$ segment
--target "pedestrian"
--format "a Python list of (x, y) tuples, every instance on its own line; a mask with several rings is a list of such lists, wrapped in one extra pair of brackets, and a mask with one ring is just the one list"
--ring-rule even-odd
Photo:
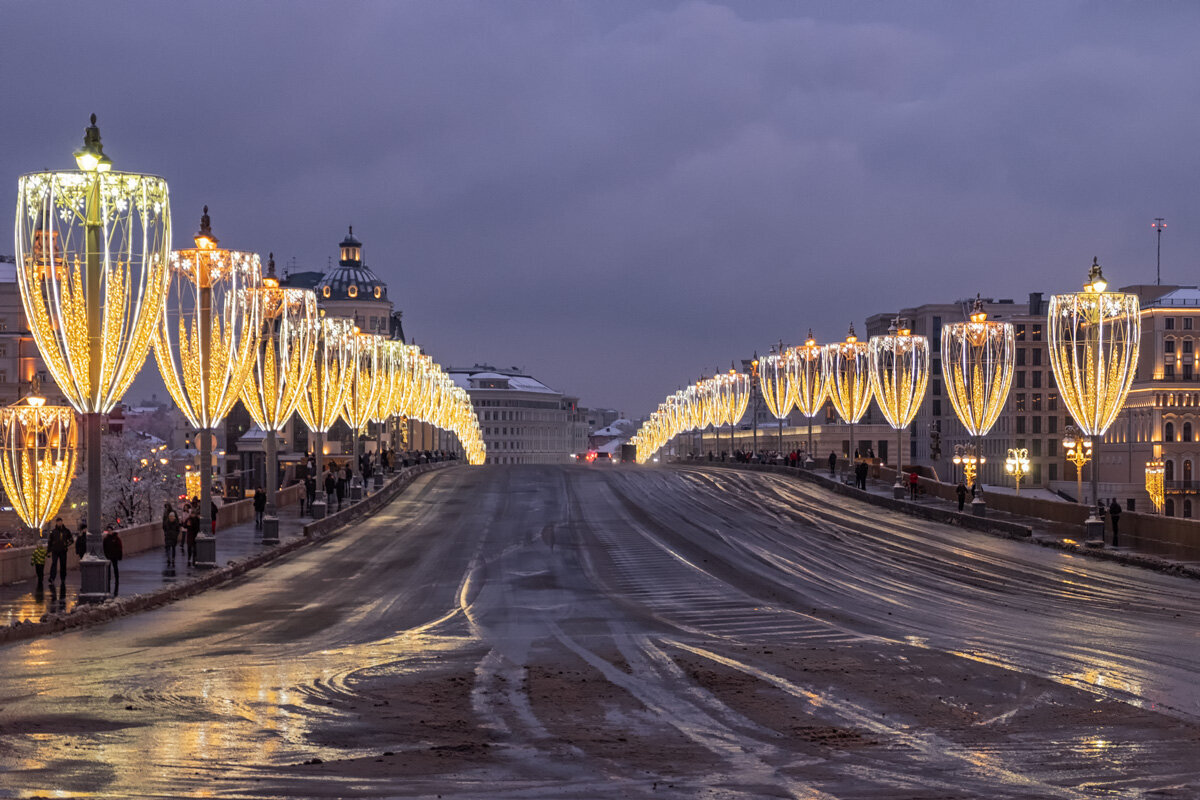
[(1114, 498), (1108, 509), (1112, 524), (1113, 538), (1112, 545), (1114, 547), (1118, 546), (1118, 536), (1119, 520), (1122, 510), (1118, 501)]
[(75, 551), (78, 558), (81, 559), (87, 554), (87, 522), (82, 520), (79, 524), (75, 540)]
[(326, 507), (336, 498), (336, 480), (332, 471), (327, 468), (325, 472), (324, 483), (324, 487), (326, 499)]
[(200, 517), (196, 508), (192, 508), (184, 523), (184, 538), (186, 542), (187, 565), (190, 566), (195, 566), (196, 542), (200, 526)]
[(49, 535), (47, 547), (50, 555), (51, 563), (49, 582), (52, 588), (58, 575), (61, 579), (61, 585), (65, 587), (66, 579), (67, 557), (68, 550), (73, 542), (72, 534), (63, 522), (62, 518), (58, 517)]
[(102, 542), (104, 556), (109, 560), (112, 569), (113, 585), (112, 594), (115, 598), (119, 593), (119, 562), (123, 557), (123, 546), (119, 534), (110, 524), (105, 530)]
[(856, 483), (857, 488), (865, 491), (869, 469), (869, 464), (865, 461), (859, 461), (856, 465), (855, 469)]
[(345, 471), (340, 469), (337, 472), (336, 484), (335, 484), (338, 509), (340, 511), (344, 500), (346, 496), (347, 486), (347, 473), (350, 471), (348, 466)]
[(40, 536), (31, 555), (31, 565), (33, 566), (36, 576), (36, 592), (43, 592), (44, 574), (44, 568), (47, 555), (46, 539)]
[(914, 469), (909, 475), (910, 500), (914, 502), (917, 498), (919, 486), (919, 477), (917, 472)]
[(261, 486), (255, 489), (253, 500), (253, 505), (255, 513), (255, 529), (263, 529), (263, 518), (267, 500), (265, 492)]
[(305, 478), (304, 485), (304, 490), (310, 515), (313, 504), (315, 500), (317, 486), (315, 477), (311, 473)]
[(958, 512), (963, 512), (964, 508), (966, 496), (968, 491), (965, 483), (960, 480), (959, 484), (956, 488), (956, 492), (958, 499)]
[(217, 527), (218, 512), (219, 508), (215, 500), (210, 500), (210, 511), (211, 535), (215, 536)]
[(175, 550), (179, 540), (181, 525), (177, 512), (167, 503), (164, 510), (164, 516), (162, 524), (164, 536), (164, 547), (167, 568), (173, 570), (175, 566)]
[(830, 475), (830, 477), (834, 477), (836, 468), (837, 458), (835, 451), (831, 451), (828, 460)]

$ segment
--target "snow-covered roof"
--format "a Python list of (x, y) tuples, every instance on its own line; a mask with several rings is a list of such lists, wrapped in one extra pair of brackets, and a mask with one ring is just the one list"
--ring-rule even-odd
[(1200, 288), (1194, 287), (1180, 287), (1146, 304), (1147, 307), (1162, 306), (1168, 307), (1177, 306), (1200, 306)]
[(618, 439), (614, 439), (606, 443), (595, 448), (597, 452), (613, 454), (620, 452), (620, 447), (626, 443), (626, 439), (622, 438)]
[(597, 430), (590, 434), (592, 437), (617, 437), (626, 435), (626, 431), (618, 427), (614, 424)]

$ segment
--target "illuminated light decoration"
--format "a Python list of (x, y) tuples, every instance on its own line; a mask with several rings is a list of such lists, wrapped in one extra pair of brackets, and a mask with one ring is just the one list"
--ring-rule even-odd
[(897, 498), (902, 497), (904, 486), (901, 476), (903, 431), (916, 416), (924, 399), (928, 384), (930, 365), (930, 345), (927, 337), (912, 334), (910, 329), (901, 326), (898, 318), (885, 335), (870, 337), (869, 348), (872, 386), (876, 401), (885, 418), (897, 433), (896, 481), (894, 488)]
[(32, 530), (41, 531), (59, 511), (75, 474), (78, 434), (75, 411), (68, 406), (47, 406), (43, 397), (29, 396), (12, 405), (0, 409), (0, 481), (17, 514)]
[(1014, 478), (1015, 484), (1015, 492), (1019, 497), (1020, 484), (1021, 480), (1029, 471), (1030, 463), (1028, 457), (1028, 450), (1025, 448), (1009, 448), (1007, 452), (1007, 457), (1005, 463), (1005, 471)]
[(978, 455), (975, 444), (970, 443), (955, 445), (954, 454), (952, 460), (953, 464), (962, 466), (965, 480), (968, 487), (974, 486), (978, 467), (986, 462), (986, 458)]
[(315, 436), (314, 453), (317, 482), (313, 513), (315, 518), (323, 518), (326, 506), (323, 476), (324, 437), (340, 417), (348, 383), (346, 377), (349, 366), (351, 339), (354, 333), (353, 320), (346, 318), (324, 316), (320, 318), (318, 333), (314, 346), (313, 368), (306, 386), (299, 397), (296, 409), (307, 427)]
[(854, 426), (868, 410), (872, 397), (869, 344), (858, 340), (851, 324), (846, 341), (827, 345), (823, 348), (824, 370), (828, 377), (829, 395), (836, 411), (843, 420), (850, 425), (850, 458), (854, 453)]
[(795, 397), (796, 386), (790, 374), (794, 368), (792, 362), (795, 357), (793, 352), (784, 348), (781, 341), (778, 353), (773, 347), (771, 353), (761, 359), (758, 368), (759, 388), (768, 409), (778, 420), (778, 451), (783, 454), (783, 429), (784, 421), (797, 401)]
[(1164, 461), (1155, 459), (1146, 463), (1145, 472), (1145, 487), (1156, 512), (1161, 514), (1165, 500)]
[[(1136, 294), (1106, 291), (1107, 283), (1103, 277), (1098, 259), (1094, 259), (1083, 292), (1051, 296), (1047, 323), (1051, 366), (1064, 404), (1084, 435), (1092, 437), (1096, 447), (1121, 410), (1133, 381), (1140, 342), (1140, 304)], [(1102, 525), (1093, 508), (1098, 497), (1097, 470), (1092, 468), (1092, 514), (1088, 522), (1089, 527)]]
[(284, 428), (308, 388), (320, 329), (315, 293), (310, 290), (280, 287), (276, 277), (273, 254), (268, 259), (268, 274), (263, 277), (261, 286), (252, 290), (257, 296), (259, 319), (253, 366), (240, 396), (255, 423), (266, 432), (267, 488), (266, 517), (275, 521), (270, 526), (264, 521), (264, 542), (272, 541), (278, 524), (274, 518), (277, 471), (276, 460), (276, 433)]
[(397, 377), (404, 367), (403, 359), (402, 342), (380, 339), (379, 350), (378, 371), (376, 377), (378, 389), (369, 419), (377, 425), (377, 449), (376, 454), (379, 469), (375, 472), (375, 489), (382, 488), (383, 483), (382, 460), (381, 456), (384, 449), (384, 433), (385, 425), (392, 415), (395, 396), (398, 390)]
[(120, 400), (147, 359), (166, 292), (171, 226), (167, 182), (155, 176), (111, 171), (112, 162), (104, 153), (94, 114), (80, 150), (74, 153), (78, 171), (30, 173), (19, 178), (15, 229), (17, 282), (30, 332), (51, 376), (72, 407), (84, 415), (88, 481), (88, 554), (81, 560), (81, 601), (98, 601), (107, 597), (107, 563), (99, 555), (102, 495), (100, 450), (101, 418)]
[(751, 380), (750, 375), (738, 371), (731, 365), (730, 370), (725, 374), (717, 376), (720, 380), (718, 385), (721, 401), (721, 412), (722, 422), (730, 426), (730, 446), (729, 457), (733, 458), (735, 446), (735, 430), (745, 413), (751, 393)]
[(795, 405), (802, 415), (808, 418), (808, 455), (810, 459), (814, 457), (813, 446), (813, 419), (821, 410), (829, 394), (829, 377), (824, 356), (824, 348), (818, 345), (810, 329), (805, 344), (791, 349), (791, 357), (787, 363), (789, 388)]
[(199, 232), (193, 238), (196, 248), (172, 251), (168, 273), (168, 290), (154, 340), (155, 361), (169, 394), (192, 427), (199, 429), (200, 472), (194, 477), (198, 491), (187, 496), (200, 497), (201, 529), (206, 535), (211, 529), (211, 431), (221, 423), (239, 397), (253, 366), (259, 324), (256, 288), (262, 279), (258, 254), (222, 249), (213, 233), (205, 205)]
[(1093, 444), (1091, 438), (1083, 436), (1079, 428), (1074, 425), (1067, 425), (1064, 429), (1064, 436), (1062, 442), (1066, 459), (1075, 465), (1077, 481), (1077, 502), (1083, 503), (1084, 499), (1082, 491), (1082, 467), (1091, 460)]
[(363, 492), (359, 455), (361, 430), (367, 425), (373, 413), (380, 386), (377, 380), (381, 338), (376, 335), (362, 332), (356, 327), (352, 337), (346, 379), (348, 385), (343, 404), (342, 415), (353, 432), (351, 497), (352, 503), (361, 500)]
[[(976, 449), (980, 463), (984, 463), (981, 439), (990, 431), (1005, 404), (1011, 385), (1015, 353), (1015, 329), (1011, 323), (988, 321), (981, 298), (977, 296), (968, 321), (951, 323), (943, 327), (941, 339), (943, 379), (957, 417), (969, 434), (977, 440)], [(986, 506), (981, 496), (972, 501), (976, 514), (982, 515)]]

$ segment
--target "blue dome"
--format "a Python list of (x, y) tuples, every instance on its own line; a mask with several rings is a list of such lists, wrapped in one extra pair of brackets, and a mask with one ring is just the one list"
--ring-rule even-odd
[(363, 264), (351, 265), (340, 264), (327, 272), (315, 288), (318, 299), (339, 300), (387, 300), (387, 287), (370, 268)]

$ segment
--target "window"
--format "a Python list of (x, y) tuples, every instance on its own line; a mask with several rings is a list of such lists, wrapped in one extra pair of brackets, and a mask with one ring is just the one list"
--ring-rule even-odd
[(1182, 341), (1183, 348), (1182, 352), (1186, 354), (1193, 353), (1193, 340), (1189, 339)]
[(1175, 380), (1175, 373), (1174, 364), (1165, 364), (1164, 367), (1164, 380)]
[(1042, 361), (1043, 349), (1036, 349), (1032, 351), (1032, 364), (1035, 366), (1042, 366)]
[(935, 396), (942, 396), (942, 385), (940, 380), (934, 380), (932, 383), (932, 394)]
[[(942, 318), (939, 316), (932, 316), (932, 323), (931, 341), (933, 352), (940, 352), (940, 342), (942, 326)], [(935, 370), (938, 368), (935, 365)]]
[[(1058, 458), (1058, 450), (1059, 440), (1052, 438), (1047, 440), (1047, 456), (1051, 458)], [(1052, 470), (1050, 480), (1055, 480), (1055, 474), (1052, 467)]]
[(377, 285), (374, 289), (374, 295), (377, 300), (381, 297), (381, 287)]
[(1016, 366), (1025, 366), (1027, 362), (1026, 353), (1026, 349), (1022, 347), (1018, 347), (1016, 351)]
[(0, 370), (0, 383), (7, 383), (7, 370)]
[(0, 344), (0, 357), (7, 357), (7, 344)]
[(1165, 513), (1165, 516), (1171, 517), (1175, 517), (1175, 507), (1174, 500), (1168, 497), (1165, 501), (1165, 505), (1164, 509)]
[(1164, 353), (1175, 353), (1175, 339), (1166, 339), (1164, 342)]
[(356, 284), (352, 284), (347, 288), (347, 293), (350, 298), (356, 298), (358, 295), (358, 288)]
[(1182, 326), (1184, 330), (1192, 330), (1193, 326), (1193, 319), (1189, 317), (1182, 318)]
[(1015, 432), (1018, 434), (1024, 434), (1026, 431), (1026, 416), (1017, 416), (1015, 419)]
[(1022, 393), (1017, 393), (1015, 396), (1014, 410), (1019, 413), (1024, 413), (1026, 410), (1026, 394)]
[(1058, 480), (1057, 467), (1059, 466), (1055, 463), (1050, 463), (1048, 466), (1049, 481), (1053, 482), (1054, 481)]
[(8, 321), (6, 317), (0, 317), (0, 331), (8, 331)]
[(1174, 425), (1170, 422), (1164, 423), (1163, 434), (1163, 440), (1166, 442), (1175, 442), (1174, 433)]
[(1042, 341), (1042, 324), (1034, 324), (1031, 329), (1032, 331), (1032, 341), (1038, 342)]
[(1182, 441), (1187, 442), (1193, 442), (1192, 431), (1192, 426), (1191, 422), (1185, 422), (1183, 426), (1183, 436)]
[(1175, 319), (1172, 317), (1166, 317), (1164, 320), (1164, 326), (1166, 330), (1175, 330)]
[(941, 416), (942, 412), (941, 407), (941, 399), (933, 399), (933, 408), (932, 412), (934, 416)]
[(1032, 388), (1041, 388), (1042, 384), (1042, 373), (1036, 370), (1031, 373), (1032, 383)]
[(331, 291), (330, 286), (326, 285), (322, 287), (322, 294), (325, 298), (329, 298), (331, 295)]
[(1026, 372), (1023, 370), (1021, 370), (1016, 373), (1016, 388), (1026, 388)]
[(1193, 379), (1193, 364), (1184, 364), (1182, 368), (1182, 380), (1189, 381)]
[(1058, 411), (1058, 398), (1056, 393), (1051, 392), (1047, 396), (1047, 411)]
[(1054, 416), (1047, 416), (1047, 433), (1057, 433), (1058, 425), (1058, 417)]
[[(1032, 442), (1031, 452), (1032, 456), (1037, 457), (1041, 457), (1041, 449), (1042, 439), (1034, 439)], [(1038, 422), (1037, 418), (1035, 418), (1035, 422)]]
[(1042, 418), (1039, 416), (1033, 416), (1032, 419), (1032, 433), (1037, 434), (1041, 434), (1042, 422)]
[(1015, 326), (1015, 338), (1018, 342), (1022, 342), (1026, 340), (1026, 334), (1027, 326), (1023, 324), (1019, 324)]
[(1042, 397), (1043, 397), (1041, 393), (1032, 393), (1032, 403), (1031, 410), (1036, 412), (1042, 410)]

